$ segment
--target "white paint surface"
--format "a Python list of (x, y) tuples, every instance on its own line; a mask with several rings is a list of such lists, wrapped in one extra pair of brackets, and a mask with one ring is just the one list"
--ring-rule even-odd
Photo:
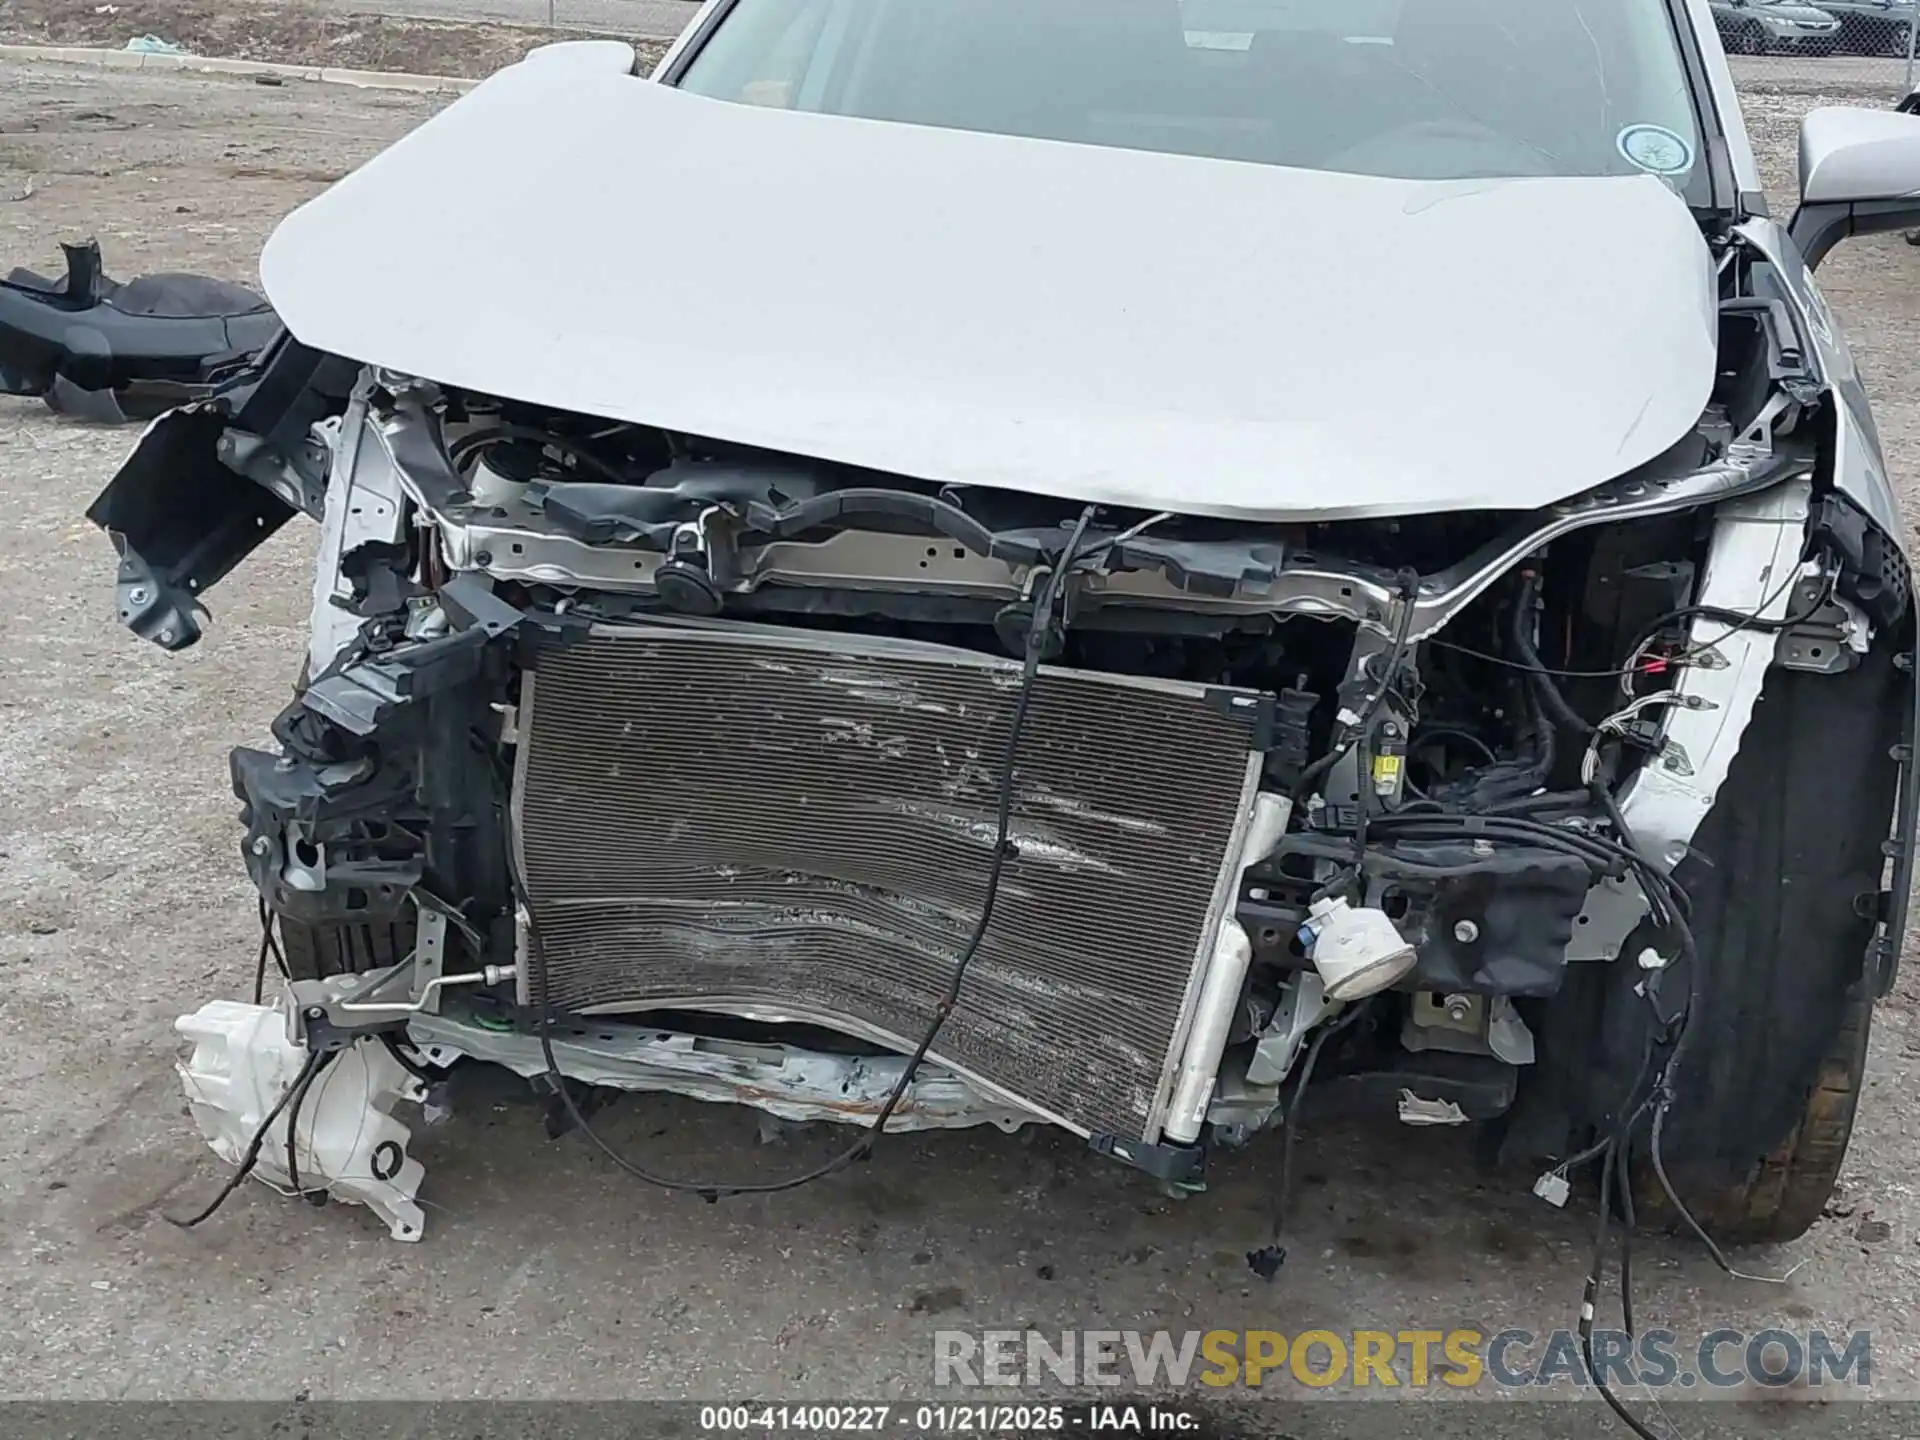
[(625, 46), (576, 44), (504, 70), (282, 222), (261, 258), (265, 290), (304, 343), (456, 386), (941, 481), (1251, 520), (1539, 506), (1600, 484), (1664, 451), (1695, 423), (1714, 379), (1715, 300), (1707, 251), (1683, 203), (1654, 177), (1418, 183), (759, 109), (697, 97), (632, 76)]

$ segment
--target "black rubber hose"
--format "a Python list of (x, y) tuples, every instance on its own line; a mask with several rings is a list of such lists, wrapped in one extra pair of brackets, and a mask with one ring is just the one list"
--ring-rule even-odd
[(1559, 690), (1538, 652), (1529, 630), (1540, 590), (1540, 575), (1531, 569), (1522, 571), (1511, 627), (1511, 638), (1517, 654), (1525, 666), (1532, 686), (1548, 716), (1560, 726), (1585, 739), (1594, 733), (1595, 728), (1574, 711)]

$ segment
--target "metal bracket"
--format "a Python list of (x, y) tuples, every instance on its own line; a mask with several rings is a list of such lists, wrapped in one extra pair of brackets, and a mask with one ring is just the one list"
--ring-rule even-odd
[(437, 1013), (439, 1009), (439, 989), (444, 967), (447, 920), (438, 910), (422, 906), (418, 910), (415, 947), (413, 956), (411, 997), (426, 1013)]
[[(672, 1093), (708, 1102), (739, 1103), (792, 1123), (821, 1121), (870, 1127), (897, 1084), (908, 1060), (900, 1055), (847, 1056), (810, 1051), (782, 1043), (724, 1040), (658, 1029), (628, 1018), (558, 1017), (545, 1036), (564, 1075), (584, 1106), (599, 1087), (645, 1093)], [(408, 1021), (407, 1036), (430, 1064), (447, 1067), (462, 1056), (501, 1066), (535, 1082), (549, 1073), (541, 1037), (480, 1024), (480, 1013), (454, 998), (438, 1014), (418, 1013)], [(950, 1072), (928, 1063), (918, 1070), (889, 1122), (889, 1132), (991, 1125), (1007, 1133), (1044, 1120), (1038, 1116), (986, 1096)]]
[(351, 999), (364, 1000), (390, 994), (406, 994), (410, 987), (411, 963), (353, 975), (293, 981), (287, 986), (291, 997), (293, 1038), (315, 1052), (347, 1049), (364, 1036), (404, 1024), (404, 1016), (383, 1015), (377, 1018), (340, 1010), (341, 1001)]
[(1872, 628), (1864, 613), (1850, 601), (1832, 592), (1827, 578), (1815, 576), (1801, 582), (1795, 597), (1799, 610), (1817, 606), (1804, 621), (1783, 633), (1776, 659), (1783, 668), (1832, 675), (1852, 670), (1870, 647)]
[(1512, 1066), (1532, 1064), (1535, 1058), (1535, 1039), (1509, 997), (1459, 993), (1446, 995), (1430, 992), (1416, 992), (1402, 1028), (1401, 1043), (1410, 1052), (1437, 1050), (1455, 1053), (1490, 1055)]
[(1679, 776), (1691, 776), (1696, 772), (1684, 746), (1669, 737), (1661, 743), (1659, 749), (1661, 767), (1669, 772)]
[(1169, 1184), (1191, 1189), (1204, 1188), (1207, 1150), (1201, 1145), (1147, 1144), (1100, 1132), (1090, 1137), (1090, 1148), (1097, 1154), (1123, 1162)]
[[(356, 975), (290, 982), (296, 1038), (315, 1051), (343, 1049), (366, 1035), (400, 1027), (411, 1017), (437, 1009), (439, 991), (454, 986), (495, 986), (516, 978), (517, 967), (489, 965), (478, 971), (419, 979), (412, 958), (402, 964)], [(431, 912), (422, 911), (422, 925)]]
[[(1673, 689), (1684, 699), (1695, 696), (1709, 704), (1676, 703), (1663, 709), (1658, 762), (1646, 765), (1627, 782), (1620, 806), (1637, 840), (1655, 864), (1668, 871), (1680, 862), (1725, 779), (1782, 639), (1779, 635), (1701, 617), (1688, 634), (1690, 661), (1680, 669)], [(1775, 621), (1791, 612), (1796, 589), (1807, 577), (1797, 575), (1809, 512), (1810, 481), (1798, 477), (1765, 492), (1722, 504), (1716, 514), (1712, 544), (1696, 600), (1702, 606)], [(1613, 878), (1594, 885), (1565, 952), (1568, 962), (1613, 960), (1646, 911), (1645, 895), (1633, 883)], [(1719, 665), (1704, 664), (1708, 651), (1719, 658)]]
[(1334, 1008), (1325, 999), (1324, 986), (1318, 973), (1303, 969), (1285, 992), (1272, 1022), (1257, 1043), (1245, 1077), (1251, 1084), (1273, 1084), (1284, 1078), (1291, 1070), (1308, 1033)]

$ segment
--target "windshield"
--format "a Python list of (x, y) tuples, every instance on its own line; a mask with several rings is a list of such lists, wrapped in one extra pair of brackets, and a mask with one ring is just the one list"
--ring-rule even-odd
[(1658, 173), (1686, 189), (1701, 150), (1684, 66), (1664, 0), (737, 0), (677, 78), (683, 89), (724, 100), (916, 124), (1412, 179)]

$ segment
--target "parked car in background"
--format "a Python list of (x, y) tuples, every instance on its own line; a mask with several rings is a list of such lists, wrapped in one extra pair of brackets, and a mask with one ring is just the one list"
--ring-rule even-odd
[(1837, 48), (1844, 53), (1906, 57), (1909, 53), (1917, 0), (1823, 0), (1820, 8), (1840, 23)]
[(1738, 54), (1763, 54), (1778, 51), (1817, 51), (1830, 54), (1839, 44), (1842, 25), (1832, 12), (1793, 0), (1712, 0), (1711, 8), (1727, 51)]

